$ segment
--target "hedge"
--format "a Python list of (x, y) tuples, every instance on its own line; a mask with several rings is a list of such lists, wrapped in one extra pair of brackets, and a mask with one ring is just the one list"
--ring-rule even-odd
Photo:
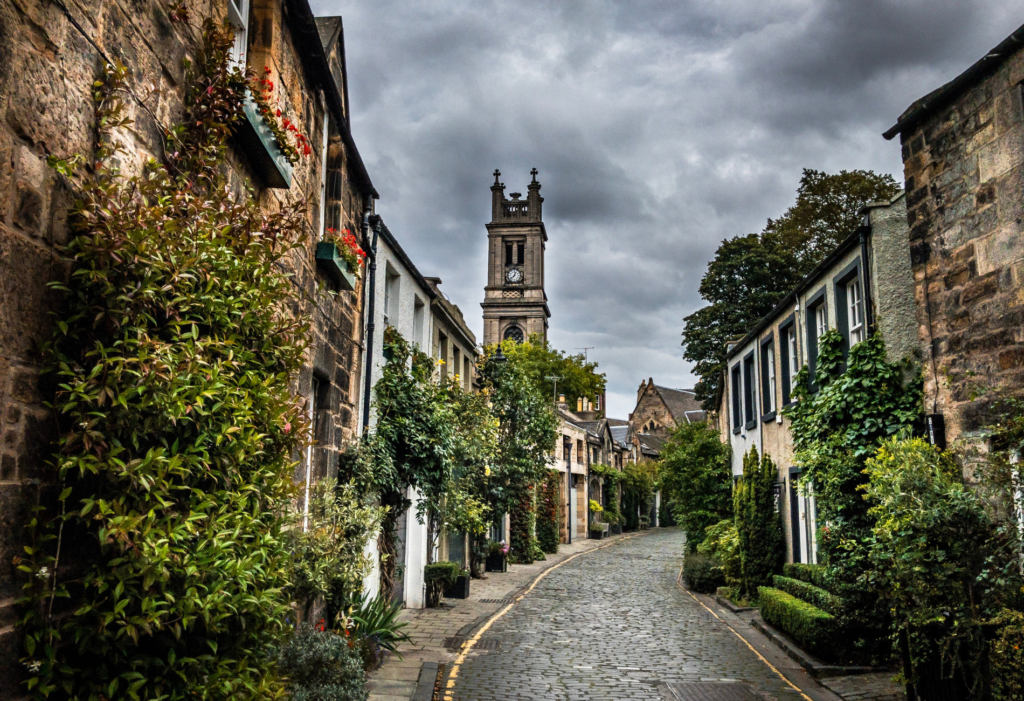
[(758, 591), (761, 616), (766, 623), (784, 632), (807, 650), (826, 659), (834, 659), (840, 656), (840, 638), (836, 619), (830, 614), (785, 592), (769, 587), (759, 587)]
[(827, 582), (826, 568), (821, 565), (817, 565), (798, 563), (792, 563), (783, 565), (783, 575), (789, 578), (798, 580), (810, 584), (827, 591), (830, 589)]
[(836, 616), (841, 615), (843, 602), (841, 598), (821, 588), (800, 580), (777, 575), (773, 577), (774, 587), (825, 611), (830, 614)]
[(687, 553), (684, 558), (683, 578), (687, 587), (692, 590), (700, 593), (713, 594), (719, 586), (726, 585), (724, 575), (717, 559), (711, 556), (700, 553)]

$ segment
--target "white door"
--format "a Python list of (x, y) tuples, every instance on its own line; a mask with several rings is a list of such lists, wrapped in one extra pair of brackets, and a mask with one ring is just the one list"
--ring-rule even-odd
[(571, 540), (576, 540), (578, 531), (577, 516), (577, 492), (575, 483), (577, 478), (571, 474), (569, 478), (570, 490), (570, 511), (569, 515), (570, 533)]

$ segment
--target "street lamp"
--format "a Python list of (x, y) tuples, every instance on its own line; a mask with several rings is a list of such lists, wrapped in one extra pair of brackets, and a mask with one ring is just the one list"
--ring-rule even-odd
[(507, 357), (503, 353), (499, 343), (495, 354), (491, 356), (490, 361), (491, 362), (499, 364), (499, 366), (503, 365), (508, 361)]

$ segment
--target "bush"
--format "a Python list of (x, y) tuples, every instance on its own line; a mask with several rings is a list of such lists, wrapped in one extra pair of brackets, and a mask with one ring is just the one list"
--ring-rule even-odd
[(827, 581), (827, 570), (824, 566), (800, 563), (788, 563), (783, 566), (783, 575), (788, 578), (797, 580), (811, 584), (827, 591), (831, 591)]
[(368, 697), (364, 679), (363, 662), (359, 653), (345, 638), (330, 631), (303, 624), (281, 649), (279, 656), (279, 670), (290, 682), (293, 701), (365, 701)]
[(700, 553), (686, 553), (684, 560), (683, 578), (687, 588), (700, 593), (710, 594), (715, 592), (719, 586), (725, 585), (725, 580), (721, 569), (717, 560), (711, 556)]
[(734, 496), (734, 508), (742, 567), (743, 588), (746, 593), (753, 594), (759, 586), (770, 584), (772, 576), (780, 571), (784, 559), (785, 547), (780, 516), (775, 511), (774, 487), (778, 477), (777, 469), (770, 457), (766, 454), (759, 459), (756, 448), (752, 447), (743, 460), (743, 477), (737, 484)]
[(793, 596), (813, 605), (835, 616), (839, 616), (842, 611), (842, 599), (821, 588), (803, 581), (777, 575), (773, 577), (774, 587)]
[(784, 632), (809, 651), (831, 661), (840, 656), (839, 639), (836, 618), (830, 614), (785, 592), (769, 587), (758, 587), (760, 612), (764, 621)]
[(675, 429), (661, 452), (660, 482), (663, 494), (662, 511), (666, 513), (665, 502), (671, 502), (672, 522), (681, 526), (686, 533), (688, 548), (692, 551), (704, 540), (706, 528), (732, 515), (731, 493), (732, 481), (729, 463), (729, 445), (721, 441), (717, 429), (704, 422), (684, 424)]
[(731, 587), (740, 587), (742, 575), (738, 535), (734, 520), (724, 520), (706, 529), (706, 539), (697, 547), (697, 551), (712, 556), (718, 560), (727, 585)]
[(401, 659), (397, 649), (398, 643), (409, 641), (409, 636), (400, 630), (408, 623), (396, 621), (401, 608), (401, 602), (391, 603), (383, 594), (371, 599), (364, 594), (360, 597), (358, 605), (348, 621), (348, 631), (363, 659), (364, 670), (370, 671), (382, 665), (385, 652), (394, 653)]
[(1024, 613), (1011, 610), (1004, 610), (992, 622), (1000, 627), (990, 647), (990, 672), (993, 685), (992, 691), (994, 699), (998, 701), (1018, 701), (1024, 697)]
[(438, 562), (424, 566), (424, 577), (427, 589), (427, 607), (436, 607), (439, 603), (445, 589), (455, 583), (459, 576), (466, 574), (460, 566), (453, 562)]
[(672, 527), (676, 525), (672, 504), (663, 496), (660, 505), (658, 515), (658, 525), (661, 527)]
[(557, 553), (560, 538), (559, 527), (559, 485), (560, 473), (550, 469), (539, 490), (536, 527), (537, 543), (544, 553)]

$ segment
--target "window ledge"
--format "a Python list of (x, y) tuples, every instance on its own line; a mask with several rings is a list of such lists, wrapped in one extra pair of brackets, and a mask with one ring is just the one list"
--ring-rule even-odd
[(742, 429), (741, 428), (737, 426), (738, 427), (733, 428), (732, 433), (735, 435), (741, 434), (740, 433)]
[(744, 426), (745, 430), (750, 430), (757, 427), (757, 421), (755, 418), (754, 420), (748, 421)]
[(761, 416), (761, 423), (768, 423), (774, 421), (776, 417), (777, 412), (773, 410)]
[(279, 147), (276, 139), (251, 97), (247, 97), (243, 104), (243, 109), (246, 119), (242, 121), (236, 132), (244, 152), (251, 162), (257, 173), (268, 188), (289, 189), (292, 181), (293, 167)]

